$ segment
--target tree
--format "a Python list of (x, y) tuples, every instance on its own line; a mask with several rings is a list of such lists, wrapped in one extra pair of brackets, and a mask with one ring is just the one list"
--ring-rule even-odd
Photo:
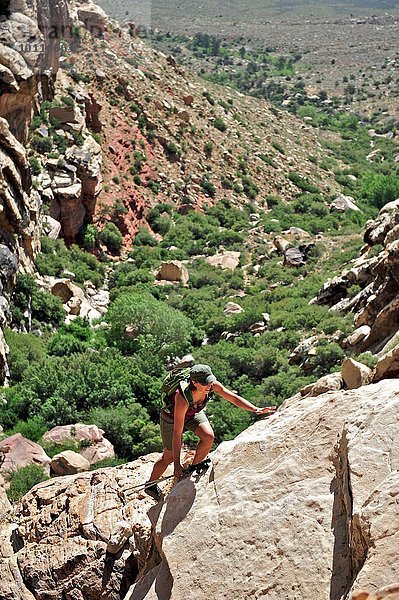
[[(174, 356), (189, 349), (193, 326), (191, 320), (178, 310), (171, 308), (166, 304), (157, 300), (150, 293), (143, 293), (132, 292), (122, 294), (110, 305), (107, 319), (111, 326), (108, 335), (108, 341), (126, 353), (135, 353), (145, 346), (162, 357), (169, 355)], [(126, 329), (130, 327), (130, 332)]]

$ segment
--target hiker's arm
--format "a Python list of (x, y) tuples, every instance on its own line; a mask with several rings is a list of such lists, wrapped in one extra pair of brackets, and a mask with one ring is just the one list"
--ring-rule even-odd
[(219, 382), (215, 382), (213, 385), (214, 392), (238, 407), (253, 412), (257, 414), (266, 414), (274, 412), (277, 409), (274, 407), (267, 407), (261, 408), (254, 405), (236, 393), (228, 389)]
[(174, 422), (174, 426), (172, 444), (174, 467), (174, 473), (176, 477), (181, 477), (183, 470), (181, 464), (181, 457), (182, 435), (184, 427), (184, 419), (188, 407), (187, 402), (180, 392), (178, 390), (175, 395)]

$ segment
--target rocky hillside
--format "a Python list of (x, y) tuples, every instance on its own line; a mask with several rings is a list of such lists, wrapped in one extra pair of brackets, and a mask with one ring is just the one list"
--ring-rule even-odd
[[(36, 486), (12, 512), (2, 503), (0, 595), (5, 600), (61, 598), (118, 600), (160, 599), (257, 598), (311, 600), (396, 598), (394, 584), (399, 581), (397, 553), (399, 529), (397, 500), (399, 457), (397, 448), (399, 384), (392, 379), (356, 390), (323, 394), (317, 398), (290, 398), (272, 418), (258, 422), (231, 442), (225, 442), (212, 455), (212, 467), (202, 476), (193, 476), (177, 484), (162, 503), (150, 508), (152, 501), (132, 488), (148, 477), (154, 455), (120, 467), (55, 479)], [(360, 588), (374, 592), (390, 583), (392, 595), (361, 595)]]

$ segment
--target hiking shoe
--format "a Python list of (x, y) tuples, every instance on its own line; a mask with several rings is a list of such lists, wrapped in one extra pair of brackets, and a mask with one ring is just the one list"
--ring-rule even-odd
[(162, 493), (160, 487), (156, 484), (152, 484), (154, 485), (150, 485), (144, 489), (145, 493), (154, 499), (158, 502), (162, 499)]

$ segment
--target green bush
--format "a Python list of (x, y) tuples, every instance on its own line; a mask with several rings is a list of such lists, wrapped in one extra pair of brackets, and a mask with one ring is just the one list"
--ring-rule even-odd
[(41, 154), (47, 154), (52, 151), (53, 143), (53, 139), (52, 137), (48, 137), (46, 138), (39, 135), (34, 135), (31, 142), (32, 146), (35, 150)]
[(27, 368), (31, 365), (39, 362), (45, 358), (46, 354), (46, 346), (43, 337), (33, 334), (16, 332), (6, 328), (4, 331), (5, 338), (9, 349), (8, 361), (10, 372), (10, 383), (13, 384), (22, 380)]
[(41, 165), (39, 160), (35, 157), (30, 157), (29, 160), (30, 168), (31, 166), (32, 173), (34, 176), (38, 176), (41, 172)]
[(78, 453), (81, 449), (81, 444), (77, 440), (73, 439), (73, 433), (71, 433), (71, 438), (64, 441), (60, 443), (56, 443), (52, 441), (42, 439), (38, 440), (40, 445), (42, 446), (47, 455), (51, 458), (60, 453), (66, 451), (72, 451)]
[(151, 422), (148, 413), (140, 404), (132, 402), (126, 405), (120, 405), (108, 408), (93, 408), (88, 415), (88, 423), (94, 423), (99, 427), (105, 431), (105, 436), (114, 446), (117, 455), (130, 460), (134, 459), (141, 455), (147, 454), (151, 452), (162, 450), (162, 442), (160, 437), (159, 426)]
[(227, 126), (223, 119), (219, 117), (216, 117), (213, 122), (214, 127), (218, 129), (219, 131), (224, 132), (227, 130)]
[(117, 254), (120, 250), (123, 242), (123, 238), (121, 233), (114, 223), (108, 222), (100, 233), (99, 237), (102, 243), (104, 243), (109, 251), (112, 253)]
[(20, 325), (28, 319), (23, 316), (30, 309), (32, 318), (42, 323), (56, 325), (61, 324), (65, 318), (65, 312), (63, 308), (61, 299), (39, 288), (32, 276), (28, 275), (18, 274), (16, 283), (12, 299), (12, 308), (13, 320), (16, 324)]
[[(178, 310), (171, 308), (166, 304), (155, 299), (152, 295), (144, 293), (133, 293), (121, 293), (110, 306), (106, 318), (110, 325), (108, 333), (108, 341), (126, 353), (136, 352), (141, 348), (144, 341), (152, 347), (158, 356), (164, 357), (168, 355), (175, 356), (182, 352), (189, 350), (192, 331), (192, 322)], [(125, 328), (130, 325), (136, 329), (136, 333), (132, 340), (126, 335)]]
[(365, 199), (380, 209), (386, 204), (399, 198), (399, 176), (397, 175), (374, 173), (369, 171), (362, 174), (360, 196)]
[(33, 487), (37, 484), (50, 479), (45, 473), (42, 467), (35, 465), (27, 465), (29, 466), (22, 467), (11, 473), (9, 480), (11, 485), (7, 491), (7, 496), (11, 502), (17, 502)]
[(44, 434), (47, 430), (46, 422), (40, 417), (36, 416), (31, 418), (26, 421), (21, 420), (16, 422), (13, 428), (7, 431), (5, 435), (8, 437), (16, 433), (20, 433), (24, 437), (34, 442), (39, 442)]

